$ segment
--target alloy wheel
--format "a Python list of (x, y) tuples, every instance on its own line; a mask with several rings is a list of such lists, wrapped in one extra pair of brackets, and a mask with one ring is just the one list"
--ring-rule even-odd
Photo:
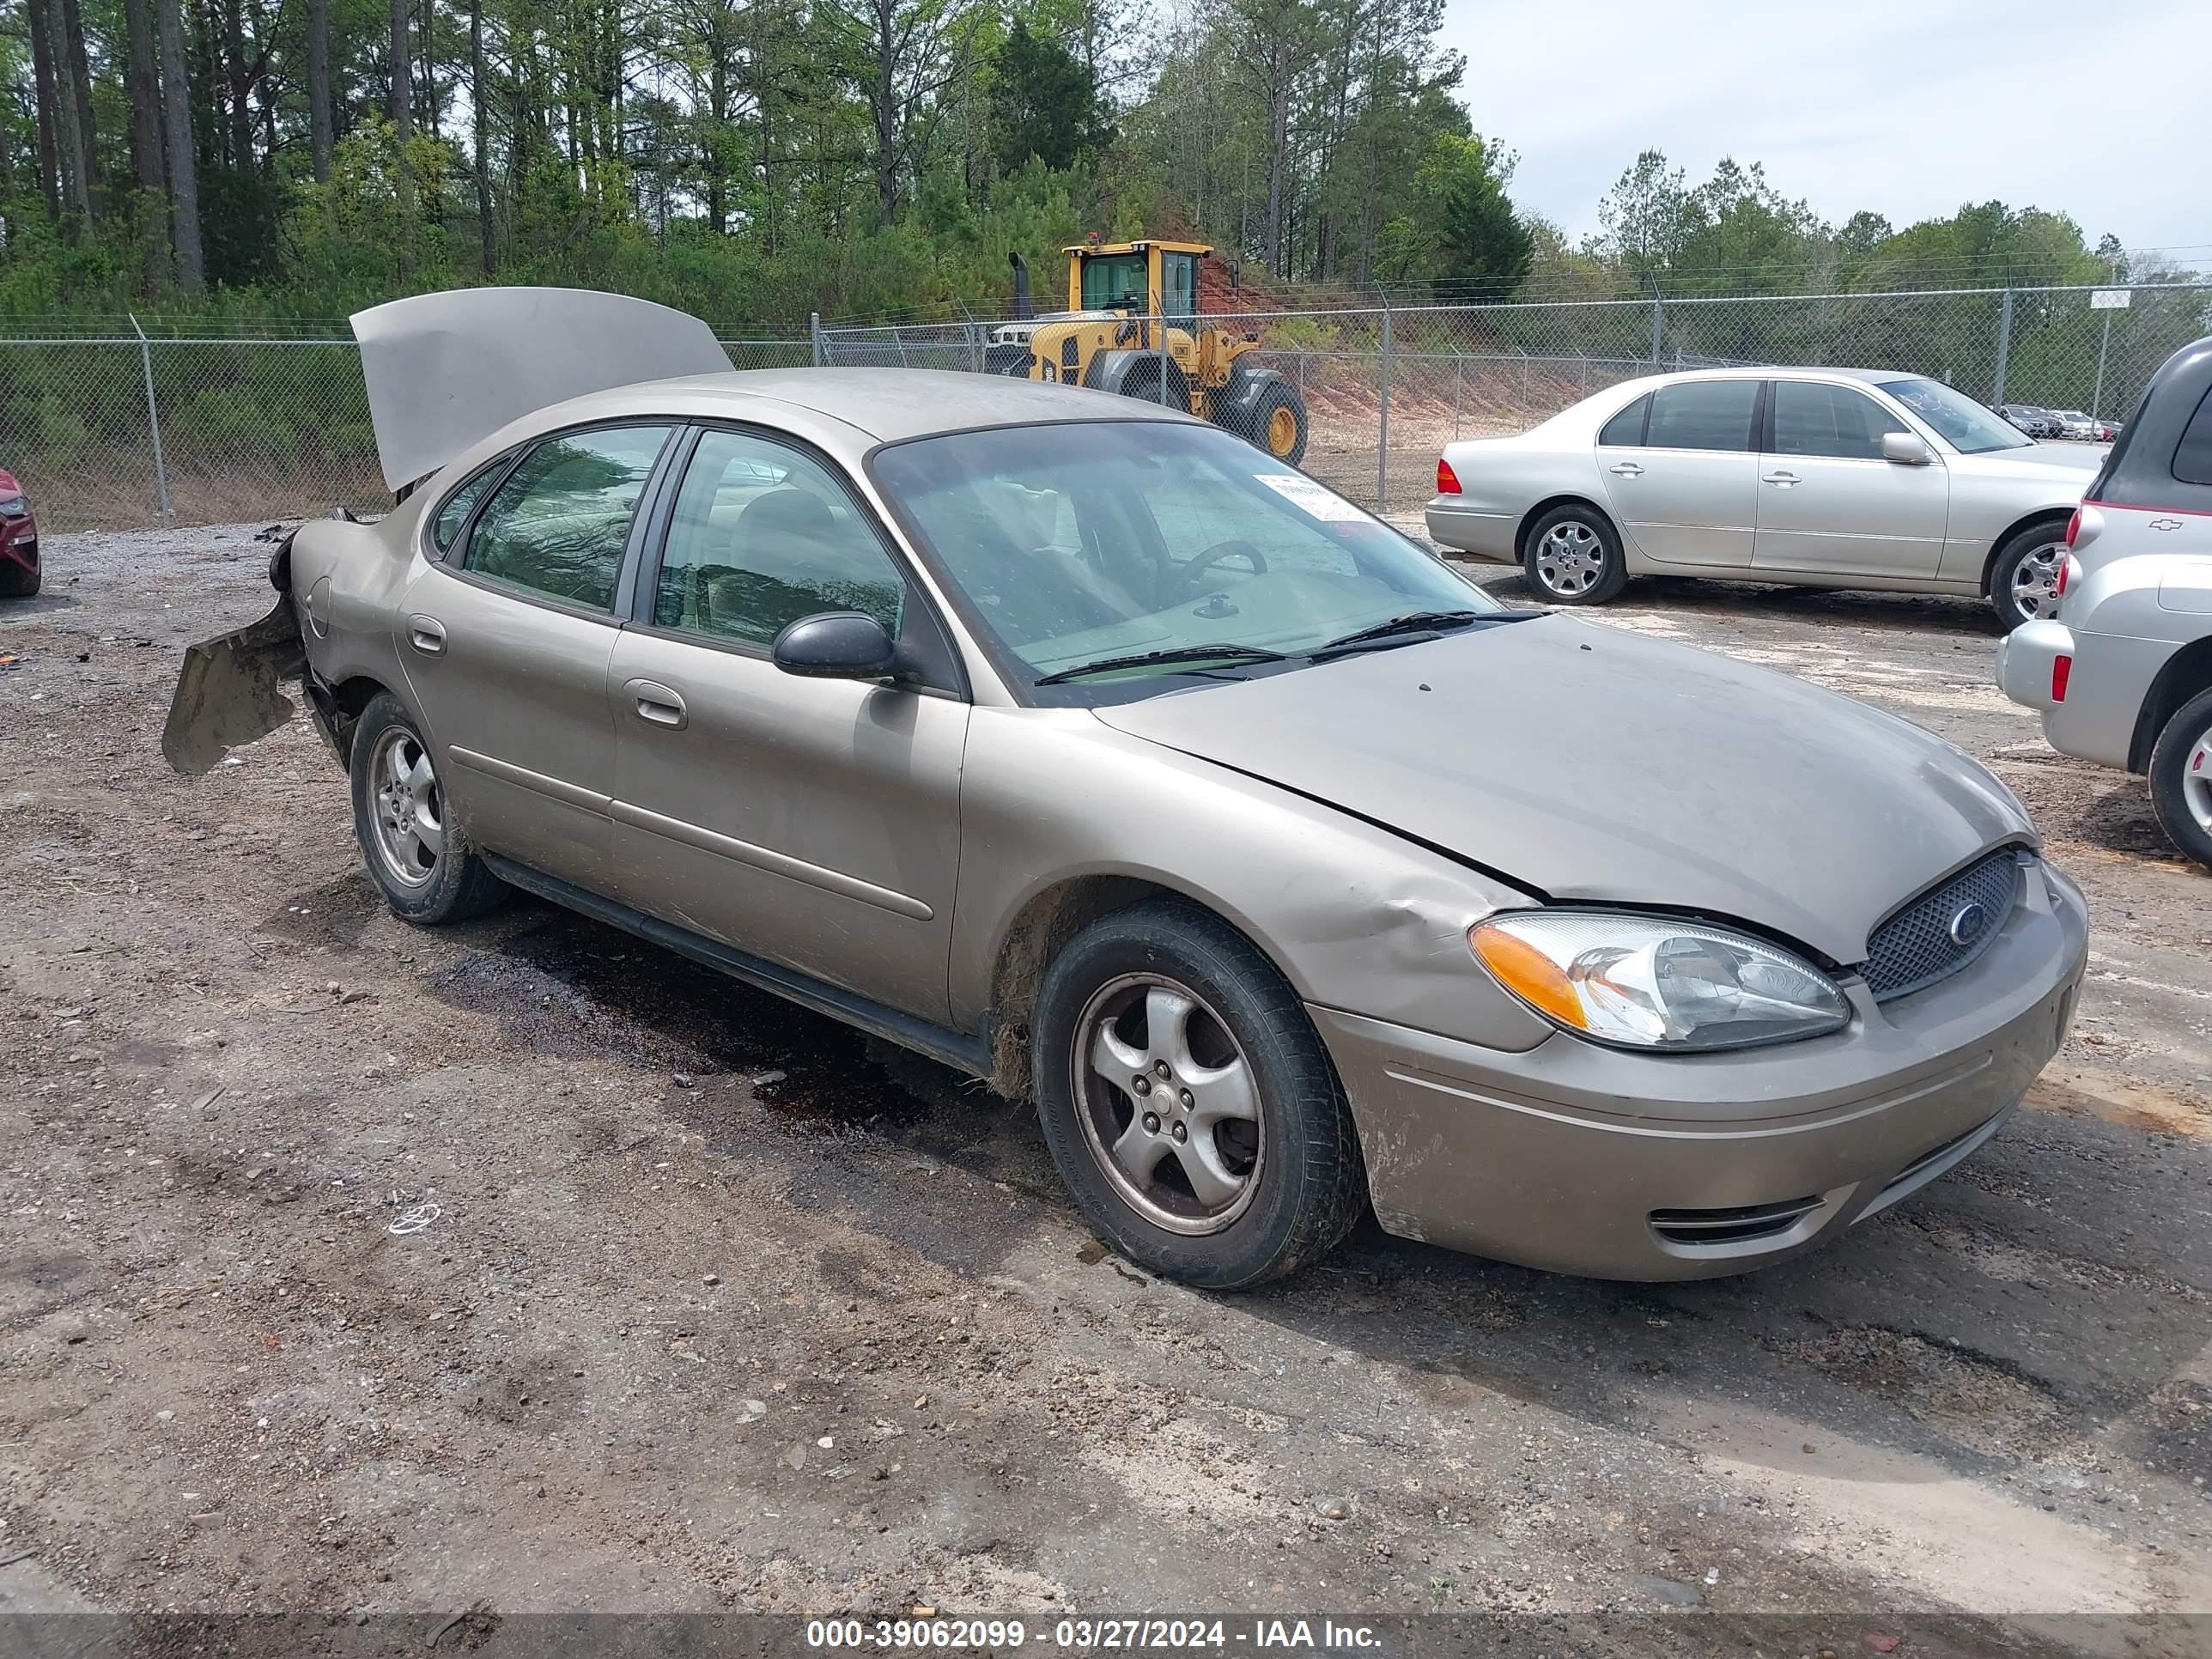
[(428, 751), (416, 734), (396, 725), (380, 734), (370, 762), (370, 779), (374, 792), (375, 847), (386, 873), (407, 887), (420, 887), (431, 881), (445, 845), (442, 800)]
[(2060, 602), (2057, 589), (2059, 573), (2067, 552), (2063, 541), (2052, 541), (2033, 547), (2020, 558), (2014, 568), (2011, 585), (2014, 602), (2021, 617), (2028, 620), (2055, 617)]
[(1161, 975), (1118, 976), (1092, 994), (1078, 1021), (1070, 1070), (1085, 1145), (1119, 1195), (1148, 1221), (1169, 1231), (1194, 1236), (1219, 1232), (1244, 1212), (1256, 1191), (1264, 1151), (1257, 1085), (1251, 1065), (1218, 1013), (1192, 989)]
[(1539, 541), (1533, 562), (1541, 586), (1568, 598), (1580, 595), (1592, 589), (1605, 574), (1606, 550), (1595, 531), (1583, 521), (1569, 520), (1552, 526)]
[(2212, 836), (2212, 728), (2200, 733), (2185, 762), (2182, 771), (2181, 794), (2185, 807), (2198, 827)]

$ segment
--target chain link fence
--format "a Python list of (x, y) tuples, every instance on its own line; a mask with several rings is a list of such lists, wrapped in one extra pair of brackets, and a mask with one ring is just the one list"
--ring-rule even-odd
[[(1245, 361), (1295, 381), (1310, 415), (1304, 469), (1376, 511), (1410, 511), (1426, 497), (1437, 454), (1449, 440), (1518, 432), (1612, 384), (1650, 373), (1710, 367), (1826, 366), (1886, 369), (1938, 379), (1988, 403), (2031, 404), (2124, 421), (2154, 370), (2173, 349), (2212, 331), (2212, 283), (2127, 286), (1600, 301), (1205, 314), (1201, 323), (1251, 341)], [(981, 370), (1000, 324), (962, 320), (814, 330), (817, 362)]]
[[(21, 482), (46, 532), (295, 519), (342, 506), (365, 513), (386, 510), (392, 499), (380, 471), (356, 343), (349, 337), (214, 339), (21, 333), (0, 338), (0, 464)], [(724, 339), (733, 368), (803, 368), (814, 360), (809, 340)]]
[[(1850, 366), (1930, 375), (1989, 403), (2027, 403), (2124, 420), (2156, 366), (2177, 347), (2212, 331), (2212, 283), (2112, 288), (2018, 289), (1206, 313), (1204, 325), (1249, 340), (1248, 365), (1273, 370), (1295, 386), (1308, 414), (1303, 468), (1368, 507), (1406, 513), (1426, 497), (1437, 452), (1452, 439), (1516, 432), (1618, 381), (1660, 370), (1716, 366)], [(56, 531), (294, 518), (340, 506), (370, 511), (386, 504), (356, 346), (349, 337), (199, 339), (141, 337), (135, 327), (92, 337), (21, 325), (0, 333), (0, 463), (24, 483), (45, 526)], [(1000, 323), (965, 319), (873, 327), (820, 327), (804, 338), (724, 340), (734, 368), (857, 364), (983, 372)]]

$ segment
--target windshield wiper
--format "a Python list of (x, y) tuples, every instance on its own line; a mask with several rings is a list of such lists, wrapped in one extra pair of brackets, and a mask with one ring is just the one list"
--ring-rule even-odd
[(1463, 625), (1485, 619), (1492, 613), (1465, 609), (1407, 612), (1330, 640), (1307, 654), (1316, 661), (1337, 653), (1406, 635), (1426, 632), (1440, 628)]
[(1285, 653), (1259, 647), (1231, 644), (1191, 644), (1135, 653), (1109, 657), (1063, 669), (1037, 678), (1036, 685), (1056, 684), (1079, 676), (1121, 669), (1194, 662), (1266, 663), (1289, 660)]

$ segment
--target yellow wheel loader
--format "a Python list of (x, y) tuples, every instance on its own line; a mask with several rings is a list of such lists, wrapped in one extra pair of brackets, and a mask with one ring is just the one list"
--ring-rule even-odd
[(1154, 240), (1068, 246), (1068, 311), (1031, 316), (1026, 267), (1014, 253), (1015, 320), (993, 330), (984, 353), (987, 370), (1008, 376), (1078, 385), (1182, 409), (1232, 431), (1291, 466), (1301, 462), (1308, 441), (1308, 412), (1296, 386), (1279, 374), (1244, 361), (1257, 348), (1255, 337), (1206, 326), (1199, 307), (1200, 263), (1213, 252), (1206, 245)]

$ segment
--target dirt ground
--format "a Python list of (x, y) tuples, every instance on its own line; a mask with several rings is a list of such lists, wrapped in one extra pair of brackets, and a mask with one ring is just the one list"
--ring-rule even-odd
[(2212, 880), (2169, 854), (2136, 781), (2058, 759), (1990, 684), (1992, 620), (1961, 602), (1639, 583), (1601, 620), (1773, 664), (1915, 719), (1990, 761), (2022, 797), (2094, 906), (2094, 961), (2075, 1036), (2008, 1129), (1957, 1171), (1819, 1254), (1747, 1279), (1651, 1288), (1578, 1282), (1442, 1253), (1365, 1230), (1293, 1283), (1228, 1299), (1151, 1281), (1086, 1237), (1021, 1109), (625, 937), (531, 902), (444, 933), (393, 921), (357, 869), (342, 780), (304, 719), (198, 781), (167, 772), (157, 741), (181, 647), (264, 610), (266, 553), (248, 528), (50, 538), (46, 595), (1, 611), (0, 954), (0, 1609), (481, 1611), (1230, 1612), (1646, 1613), (1687, 1607), (1828, 1620), (1860, 1653), (1971, 1610), (2099, 1652), (2185, 1652), (2203, 1630), (2146, 1615), (2212, 1610)]

